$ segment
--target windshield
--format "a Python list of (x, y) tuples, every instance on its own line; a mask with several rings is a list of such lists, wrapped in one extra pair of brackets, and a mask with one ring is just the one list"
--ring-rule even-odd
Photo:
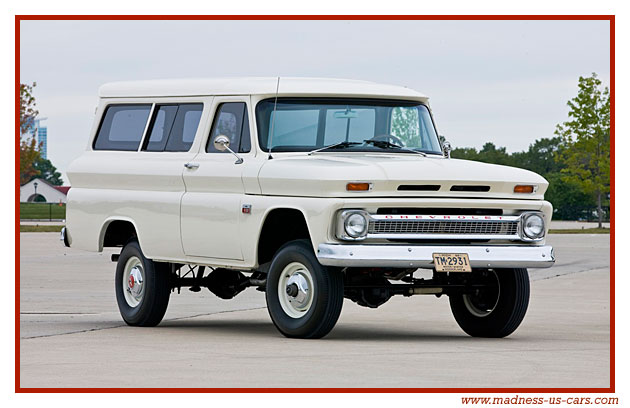
[[(256, 108), (256, 116), (260, 146), (266, 152), (271, 144), (273, 152), (293, 152), (310, 151), (337, 144), (339, 145), (324, 151), (329, 152), (341, 149), (345, 151), (388, 152), (413, 153), (411, 150), (432, 154), (442, 154), (437, 135), (428, 108), (419, 102), (344, 99), (278, 98), (274, 118), (274, 98), (261, 101)], [(396, 150), (396, 146), (406, 148)]]

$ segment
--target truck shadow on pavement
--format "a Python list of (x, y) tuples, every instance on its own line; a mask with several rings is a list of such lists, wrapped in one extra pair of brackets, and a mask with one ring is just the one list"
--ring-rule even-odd
[[(359, 341), (363, 342), (376, 341), (399, 341), (403, 342), (410, 341), (441, 341), (454, 340), (466, 342), (497, 341), (497, 339), (478, 339), (470, 337), (463, 333), (459, 333), (455, 330), (451, 332), (439, 331), (429, 331), (418, 328), (417, 330), (401, 329), (383, 327), (347, 325), (339, 324), (331, 333), (321, 340), (328, 341)], [(229, 336), (236, 335), (246, 337), (254, 337), (271, 339), (280, 337), (285, 338), (277, 330), (271, 321), (236, 319), (231, 320), (223, 319), (219, 321), (203, 320), (192, 321), (180, 319), (161, 322), (159, 328), (177, 331), (182, 335), (194, 332), (198, 334), (205, 331), (207, 335)], [(299, 340), (295, 341), (309, 341), (307, 340)], [(498, 339), (502, 341), (507, 339)]]

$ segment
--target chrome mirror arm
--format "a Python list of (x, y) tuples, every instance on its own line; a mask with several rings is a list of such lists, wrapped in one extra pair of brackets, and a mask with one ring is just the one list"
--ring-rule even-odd
[(232, 150), (227, 146), (226, 145), (226, 150), (228, 151), (236, 157), (237, 159), (234, 164), (242, 164), (244, 160), (243, 159), (243, 158)]

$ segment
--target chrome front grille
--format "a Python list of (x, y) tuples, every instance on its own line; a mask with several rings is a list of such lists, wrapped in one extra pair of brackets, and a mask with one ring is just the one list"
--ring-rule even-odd
[(464, 239), (519, 239), (519, 217), (505, 216), (439, 216), (421, 215), (417, 216), (411, 215), (372, 215), (368, 227), (368, 237), (379, 238), (408, 238), (412, 239), (435, 238)]
[(369, 234), (472, 234), (503, 235), (516, 235), (518, 230), (518, 222), (513, 221), (509, 222), (481, 221), (482, 222), (466, 221), (375, 221), (370, 223), (368, 231)]

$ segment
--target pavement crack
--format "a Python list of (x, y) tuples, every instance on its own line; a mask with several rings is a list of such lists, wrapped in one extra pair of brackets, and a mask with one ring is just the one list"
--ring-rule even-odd
[(126, 325), (120, 324), (120, 325), (104, 327), (86, 329), (68, 332), (51, 334), (40, 335), (24, 337), (21, 337), (22, 340), (31, 339), (44, 338), (62, 336), (67, 335), (84, 333), (88, 332), (105, 330), (122, 327)]
[(20, 312), (20, 315), (96, 315), (100, 313), (75, 312)]
[[(25, 340), (30, 339), (46, 338), (53, 337), (76, 334), (113, 329), (128, 326), (125, 324), (117, 324), (119, 325), (112, 326), (92, 328), (61, 333), (39, 335), (33, 336), (26, 336), (20, 338)], [(252, 308), (233, 310), (220, 311), (216, 312), (212, 312), (180, 317), (165, 319), (161, 322), (168, 322), (213, 315), (237, 312), (257, 310), (266, 308), (264, 307), (255, 307), (257, 308)]]
[(582, 270), (570, 272), (557, 274), (549, 276), (539, 277), (532, 279), (532, 281), (548, 280), (551, 279), (564, 276), (572, 275), (576, 274), (589, 272), (598, 270), (609, 269), (609, 265), (604, 265)]
[(267, 308), (263, 306), (263, 307), (248, 308), (244, 309), (233, 310), (223, 311), (204, 313), (188, 316), (173, 318), (165, 320), (163, 321), (167, 322), (180, 320), (199, 317), (212, 315), (219, 314), (230, 313), (234, 312), (249, 311), (263, 309)]

